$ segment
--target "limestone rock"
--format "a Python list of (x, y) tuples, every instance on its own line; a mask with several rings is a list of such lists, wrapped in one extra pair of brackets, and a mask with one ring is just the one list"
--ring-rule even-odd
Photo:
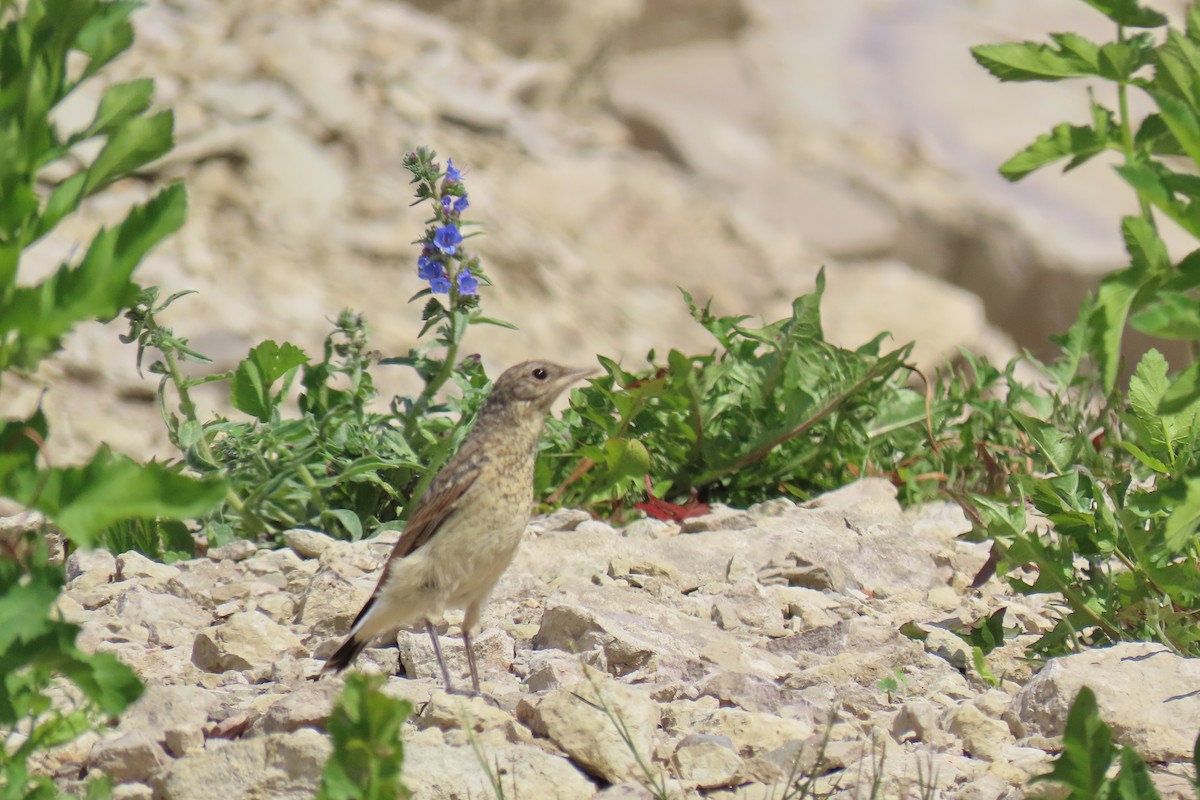
[(291, 529), (283, 532), (283, 538), (286, 544), (298, 555), (303, 558), (317, 558), (332, 544), (337, 540), (323, 532), (306, 529)]
[(1111, 726), (1117, 742), (1134, 747), (1146, 760), (1185, 760), (1190, 758), (1195, 737), (1195, 720), (1200, 719), (1200, 660), (1177, 657), (1161, 645), (1146, 643), (1121, 643), (1114, 646), (1053, 659), (1019, 692), (1005, 715), (1018, 737), (1040, 736), (1047, 737), (1061, 736), (1068, 710), (1081, 686), (1088, 686), (1095, 692), (1101, 718)]
[(122, 714), (120, 729), (127, 732), (140, 734), (164, 746), (171, 755), (178, 757), (184, 755), (184, 750), (195, 743), (196, 735), (200, 734), (200, 744), (204, 743), (202, 733), (219, 702), (207, 691), (195, 686), (149, 684), (140, 698)]
[(144, 782), (153, 776), (168, 760), (161, 747), (145, 733), (138, 731), (130, 731), (116, 738), (97, 742), (92, 748), (88, 759), (90, 768), (103, 772), (112, 776), (115, 782)]
[(653, 736), (658, 724), (658, 712), (654, 703), (644, 694), (610, 680), (596, 676), (593, 681), (586, 680), (567, 690), (559, 690), (543, 698), (533, 710), (535, 732), (541, 731), (582, 768), (612, 784), (640, 775), (634, 755), (619, 733), (614, 719), (597, 706), (607, 705), (610, 714), (623, 722), (636, 749), (643, 758), (650, 758), (653, 751)]
[(301, 800), (312, 797), (320, 781), (323, 766), (333, 747), (325, 736), (313, 729), (302, 729), (291, 733), (281, 733), (234, 741), (204, 754), (177, 760), (161, 773), (155, 782), (159, 795), (165, 800), (227, 800), (232, 797), (269, 797), (281, 800)]
[(306, 684), (278, 697), (250, 727), (251, 735), (292, 732), (304, 728), (324, 730), (339, 688), (334, 681), (325, 680)]
[(731, 786), (738, 782), (742, 765), (728, 738), (719, 736), (692, 734), (683, 738), (676, 747), (672, 760), (679, 778), (686, 784), (703, 789), (708, 789)]
[(221, 624), (201, 631), (196, 637), (191, 658), (199, 668), (212, 672), (221, 672), (227, 670), (269, 670), (272, 664), (280, 658), (305, 656), (307, 652), (298, 638), (287, 628), (256, 612), (238, 612)]
[[(488, 746), (486, 757), (493, 771), (498, 770), (498, 777), (507, 792), (519, 793), (520, 797), (554, 800), (591, 800), (596, 790), (594, 784), (567, 759), (547, 752), (535, 746), (517, 745)], [(415, 797), (431, 800), (457, 800), (461, 798), (489, 796), (494, 792), (470, 745), (454, 746), (437, 745), (406, 748), (403, 781)]]
[(113, 581), (116, 576), (116, 558), (106, 550), (97, 549), (95, 550), (76, 550), (66, 559), (66, 580), (71, 583), (72, 590), (81, 591)]
[(116, 557), (115, 562), (116, 572), (115, 581), (127, 581), (135, 579), (140, 579), (143, 585), (156, 587), (164, 585), (179, 574), (179, 569), (175, 566), (158, 563), (135, 551), (129, 551)]

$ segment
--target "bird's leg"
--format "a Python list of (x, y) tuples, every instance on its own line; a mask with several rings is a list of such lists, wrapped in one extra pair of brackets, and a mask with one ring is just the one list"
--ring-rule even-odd
[(481, 694), (480, 685), (477, 669), (472, 639), (468, 628), (464, 626), (462, 630), (462, 636), (465, 648), (474, 691), (477, 696)]
[(444, 683), (445, 690), (449, 693), (453, 693), (454, 691), (447, 667), (441, 651), (439, 639), (436, 631), (432, 623), (426, 619), (425, 624), (433, 645), (434, 652), (440, 668)]

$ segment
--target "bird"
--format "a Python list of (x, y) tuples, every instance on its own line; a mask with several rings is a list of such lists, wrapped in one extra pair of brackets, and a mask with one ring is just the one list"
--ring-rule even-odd
[(539, 438), (552, 403), (570, 385), (596, 371), (592, 369), (575, 369), (536, 359), (509, 368), (495, 382), (458, 452), (440, 469), (413, 507), (406, 525), (384, 566), (376, 587), (351, 625), (349, 635), (323, 666), (321, 674), (343, 672), (374, 637), (397, 627), (408, 627), (422, 622), (431, 639), (446, 691), (454, 691), (433, 622), (447, 608), (465, 608), (461, 629), (475, 695), (481, 692), (471, 636), (490, 593), (514, 556), (532, 510), (534, 469)]

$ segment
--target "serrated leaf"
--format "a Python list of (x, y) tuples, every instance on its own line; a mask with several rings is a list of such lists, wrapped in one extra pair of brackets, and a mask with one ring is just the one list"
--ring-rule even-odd
[(1130, 404), (1136, 414), (1145, 421), (1158, 419), (1158, 406), (1168, 386), (1167, 377), (1169, 366), (1166, 360), (1158, 350), (1151, 349), (1144, 354), (1130, 379), (1129, 390), (1129, 398)]
[(1136, 294), (1145, 282), (1144, 271), (1135, 267), (1111, 273), (1102, 280), (1096, 296), (1096, 307), (1093, 319), (1093, 355), (1100, 366), (1103, 388), (1110, 393), (1115, 386), (1119, 372), (1122, 341), (1127, 319)]
[(1164, 534), (1165, 542), (1172, 553), (1182, 553), (1186, 551), (1200, 524), (1200, 479), (1192, 479), (1185, 482), (1186, 489), (1183, 499), (1172, 509), (1166, 524)]
[(1169, 21), (1165, 15), (1148, 7), (1141, 6), (1137, 0), (1083, 0), (1089, 5), (1096, 9), (1118, 24), (1126, 27), (1149, 28), (1167, 25)]
[(1156, 293), (1152, 302), (1130, 317), (1130, 324), (1137, 330), (1154, 337), (1175, 340), (1200, 340), (1200, 304), (1195, 297), (1185, 293), (1164, 290)]
[(1164, 394), (1159, 406), (1160, 413), (1167, 414), (1177, 413), (1196, 405), (1200, 402), (1200, 362), (1194, 362), (1177, 375), (1172, 381), (1170, 386)]
[(110, 134), (105, 146), (88, 169), (84, 193), (89, 195), (115, 180), (125, 176), (168, 153), (173, 145), (173, 111), (166, 110), (149, 117), (137, 117), (128, 120)]
[(1030, 42), (982, 45), (971, 48), (971, 52), (976, 61), (994, 76), (1003, 81), (1056, 81), (1068, 78), (1098, 75), (1099, 45), (1085, 47), (1083, 38), (1068, 34), (1067, 47), (1061, 39), (1056, 41), (1058, 47)]
[(76, 44), (79, 50), (90, 58), (81, 80), (93, 75), (101, 68), (133, 44), (133, 30), (128, 18), (131, 13), (142, 5), (138, 2), (118, 1), (120, 2), (103, 3), (98, 6), (99, 13), (90, 16), (80, 32)]
[(132, 208), (123, 222), (96, 235), (78, 267), (63, 265), (55, 274), (36, 285), (18, 288), (6, 301), (0, 302), (0, 332), (17, 331), (23, 350), (15, 356), (16, 363), (29, 368), (59, 345), (59, 338), (79, 322), (91, 319), (108, 320), (137, 300), (138, 288), (130, 279), (131, 274), (150, 248), (181, 226), (186, 215), (187, 199), (183, 185), (177, 184), (164, 190), (146, 204)]
[(225, 496), (225, 482), (213, 479), (195, 480), (159, 463), (140, 464), (102, 447), (86, 466), (45, 469), (12, 487), (14, 499), (43, 511), (77, 547), (93, 547), (97, 535), (108, 526), (125, 519), (158, 517), (188, 519), (208, 511)]
[(265, 422), (271, 418), (277, 403), (272, 391), (274, 383), (290, 371), (308, 362), (308, 357), (298, 348), (290, 343), (285, 343), (281, 346), (268, 339), (252, 349), (247, 357), (240, 362), (234, 372), (231, 389), (231, 401), (236, 408)]
[(1150, 91), (1150, 95), (1158, 107), (1163, 121), (1184, 153), (1196, 163), (1200, 163), (1200, 122), (1196, 114), (1186, 102), (1166, 93)]
[(94, 136), (109, 133), (149, 109), (154, 94), (154, 83), (152, 79), (144, 78), (111, 85), (104, 91), (92, 122), (85, 130), (71, 137), (71, 141), (77, 141)]
[(1030, 145), (1007, 160), (999, 169), (1001, 175), (1011, 181), (1017, 181), (1043, 167), (1067, 157), (1074, 157), (1068, 169), (1083, 163), (1106, 149), (1109, 142), (1109, 130), (1098, 130), (1090, 126), (1073, 126), (1065, 123), (1057, 126), (1048, 134), (1041, 135)]

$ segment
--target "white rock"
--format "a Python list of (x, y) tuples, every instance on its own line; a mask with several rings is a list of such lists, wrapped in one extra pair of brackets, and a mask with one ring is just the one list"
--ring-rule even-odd
[(169, 760), (159, 745), (142, 731), (131, 731), (112, 739), (99, 741), (92, 748), (88, 758), (89, 767), (112, 776), (115, 782), (144, 782), (151, 778)]
[(332, 544), (337, 540), (323, 532), (306, 529), (289, 529), (283, 533), (283, 538), (286, 544), (298, 555), (303, 558), (317, 558)]
[[(644, 760), (653, 757), (653, 735), (658, 723), (658, 711), (653, 701), (644, 694), (607, 678), (596, 675), (591, 682), (586, 680), (567, 690), (559, 690), (544, 697), (533, 710), (533, 730), (548, 737), (576, 763), (590, 773), (612, 784), (641, 775), (635, 756), (618, 731), (616, 720), (622, 720), (633, 746)], [(607, 705), (609, 714), (599, 708), (601, 704)]]
[(676, 747), (672, 759), (679, 778), (686, 784), (705, 789), (731, 786), (739, 782), (742, 764), (729, 739), (719, 736), (692, 734), (683, 738)]
[(219, 625), (203, 630), (196, 636), (191, 659), (200, 668), (212, 672), (222, 672), (228, 670), (269, 670), (274, 662), (281, 658), (306, 656), (308, 652), (297, 637), (288, 629), (258, 612), (238, 612)]
[[(547, 752), (535, 746), (500, 745), (487, 747), (484, 756), (493, 772), (499, 769), (499, 778), (508, 796), (552, 800), (591, 800), (596, 790), (596, 786), (567, 759)], [(452, 800), (490, 797), (495, 793), (479, 762), (479, 757), (470, 746), (424, 745), (406, 747), (403, 780), (415, 798), (434, 800)]]
[(116, 557), (115, 562), (116, 572), (115, 581), (126, 581), (139, 578), (144, 585), (154, 587), (165, 585), (169, 581), (179, 575), (179, 569), (172, 565), (160, 564), (135, 551), (129, 551)]
[(1005, 717), (1019, 737), (1039, 736), (1052, 737), (1061, 735), (1069, 707), (1081, 687), (1087, 685), (1095, 692), (1101, 718), (1112, 727), (1116, 741), (1133, 747), (1148, 761), (1184, 760), (1190, 758), (1196, 734), (1194, 722), (1200, 718), (1200, 659), (1179, 658), (1160, 645), (1147, 643), (1121, 643), (1114, 646), (1053, 659), (1017, 694)]
[(85, 591), (95, 586), (113, 581), (116, 575), (116, 558), (106, 550), (98, 549), (96, 550), (75, 550), (66, 560), (66, 576), (71, 591)]
[(269, 797), (281, 800), (300, 800), (312, 797), (320, 781), (324, 764), (333, 747), (325, 736), (313, 729), (302, 729), (291, 733), (273, 734), (247, 739), (231, 741), (219, 748), (206, 753), (177, 760), (161, 773), (155, 782), (159, 795), (165, 800), (228, 800), (234, 797)]

